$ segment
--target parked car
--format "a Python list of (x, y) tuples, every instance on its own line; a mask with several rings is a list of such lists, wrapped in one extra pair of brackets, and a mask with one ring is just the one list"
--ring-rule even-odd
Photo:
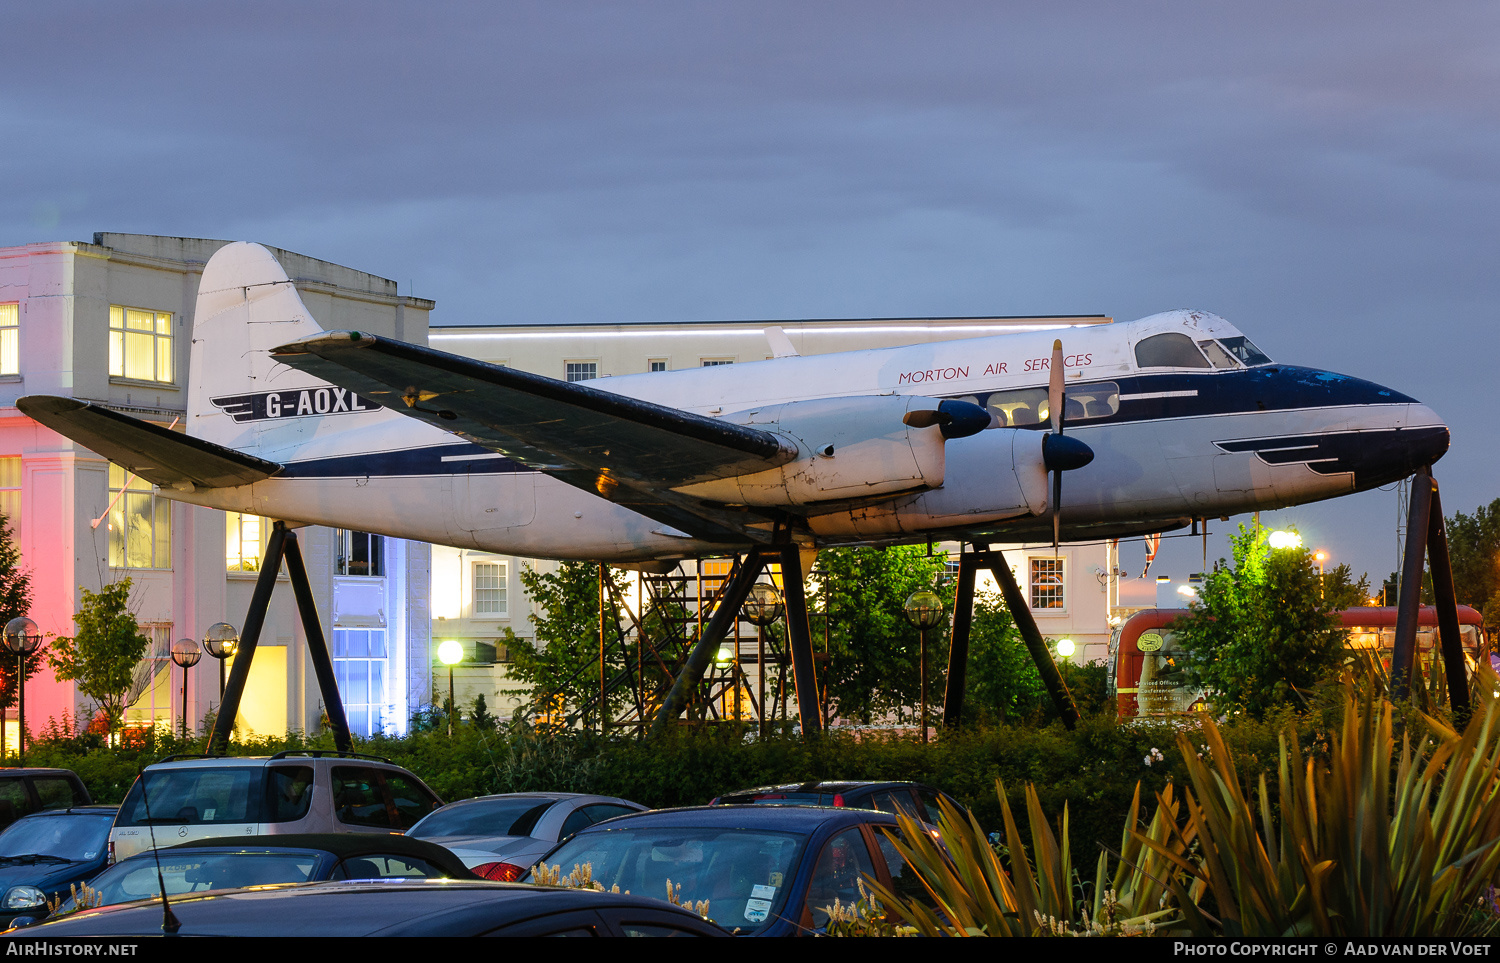
[(828, 908), (836, 899), (848, 906), (860, 900), (859, 881), (866, 874), (904, 894), (916, 892), (920, 886), (890, 840), (898, 831), (896, 817), (876, 810), (790, 806), (724, 805), (654, 811), (619, 817), (584, 830), (543, 857), (541, 863), (565, 872), (588, 863), (594, 882), (628, 893), (665, 896), (668, 884), (683, 903), (708, 900), (706, 916), (737, 935), (774, 936), (807, 935), (827, 928)]
[(116, 806), (86, 806), (39, 812), (14, 821), (0, 835), (0, 919), (24, 918), (28, 921), (45, 917), (50, 911), (48, 903), (68, 898), (71, 886), (91, 880), (106, 867), (109, 832), (117, 810)]
[(511, 881), (519, 879), (544, 853), (583, 828), (609, 818), (646, 810), (646, 806), (614, 797), (568, 793), (517, 793), (485, 796), (454, 802), (432, 813), (408, 830), (406, 835), (436, 843), (453, 851), (477, 874), (490, 880)]
[[(374, 937), (399, 936), (726, 936), (726, 931), (676, 906), (641, 896), (483, 881), (381, 880), (293, 884), (184, 897), (170, 902), (182, 936)], [(163, 912), (159, 902), (120, 905), (82, 912), (24, 930), (26, 938), (162, 936)]]
[(921, 783), (904, 781), (821, 781), (762, 787), (724, 794), (714, 799), (710, 805), (735, 804), (764, 804), (844, 807), (873, 809), (894, 814), (902, 810), (932, 826), (937, 824), (939, 811), (938, 800), (945, 799), (962, 814), (967, 814), (967, 809), (946, 793)]
[(80, 778), (70, 770), (43, 768), (0, 768), (0, 829), (33, 812), (91, 805), (93, 801)]
[(219, 836), (327, 832), (388, 833), (405, 831), (442, 804), (442, 800), (414, 774), (379, 757), (327, 751), (287, 751), (268, 757), (170, 757), (146, 768), (128, 793), (109, 839), (114, 859), (119, 860), (151, 848)]
[[(107, 868), (90, 882), (88, 895), (81, 903), (83, 909), (143, 900), (158, 900), (163, 886), (169, 898), (181, 895), (270, 884), (352, 879), (417, 878), (477, 879), (456, 856), (441, 846), (396, 834), (322, 833), (217, 838), (140, 853)], [(53, 915), (59, 917), (77, 911), (81, 904), (70, 897)]]

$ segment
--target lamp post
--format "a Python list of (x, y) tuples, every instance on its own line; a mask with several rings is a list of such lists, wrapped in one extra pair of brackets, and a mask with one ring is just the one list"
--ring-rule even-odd
[(1323, 550), (1319, 550), (1314, 553), (1314, 559), (1318, 562), (1320, 590), (1320, 598), (1326, 597), (1326, 584), (1324, 580), (1324, 564), (1329, 555)]
[(449, 695), (448, 728), (448, 735), (452, 737), (454, 730), (454, 716), (456, 712), (456, 706), (454, 688), (453, 666), (461, 661), (463, 657), (463, 644), (455, 640), (447, 640), (439, 643), (438, 652), (439, 660), (448, 667)]
[(927, 631), (939, 625), (945, 616), (945, 606), (942, 598), (932, 591), (924, 589), (912, 593), (903, 604), (903, 612), (908, 621), (920, 631), (920, 641), (921, 738), (924, 744), (927, 740), (927, 685), (926, 640)]
[(188, 638), (182, 638), (173, 643), (170, 653), (171, 660), (183, 669), (182, 698), (182, 714), (181, 731), (182, 737), (186, 739), (188, 669), (197, 664), (201, 658), (201, 648), (195, 640)]
[(25, 726), (24, 721), (24, 699), (25, 665), (26, 657), (35, 650), (41, 641), (41, 633), (36, 623), (28, 617), (22, 616), (11, 620), (5, 625), (3, 636), (6, 647), (17, 656), (18, 722), (18, 764), (24, 767)]
[(757, 667), (759, 698), (760, 734), (763, 739), (766, 734), (766, 695), (764, 659), (765, 649), (765, 628), (781, 618), (784, 608), (780, 595), (772, 584), (758, 581), (751, 589), (742, 607), (743, 616), (757, 627)]
[(232, 624), (221, 622), (213, 625), (204, 633), (203, 648), (219, 662), (220, 699), (222, 703), (225, 687), (225, 661), (234, 655), (240, 642), (239, 632)]

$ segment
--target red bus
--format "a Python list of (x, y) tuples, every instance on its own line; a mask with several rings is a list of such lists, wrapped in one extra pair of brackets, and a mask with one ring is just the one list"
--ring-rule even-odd
[[(1187, 609), (1148, 609), (1138, 612), (1113, 631), (1109, 648), (1108, 673), (1110, 696), (1116, 699), (1120, 717), (1176, 715), (1194, 710), (1203, 700), (1202, 690), (1166, 679), (1178, 651), (1168, 624), (1189, 613)], [(1348, 647), (1352, 649), (1379, 649), (1383, 654), (1383, 661), (1389, 666), (1398, 611), (1396, 607), (1357, 607), (1339, 612), (1342, 624), (1349, 632)], [(1458, 605), (1461, 641), (1471, 667), (1480, 656), (1482, 640), (1482, 615), (1470, 606)], [(1434, 606), (1421, 607), (1417, 639), (1419, 665), (1425, 673), (1428, 664), (1439, 655), (1436, 636), (1437, 616)]]

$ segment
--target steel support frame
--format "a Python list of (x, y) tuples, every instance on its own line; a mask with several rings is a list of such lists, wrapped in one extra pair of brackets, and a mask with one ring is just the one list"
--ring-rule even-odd
[(296, 536), (282, 521), (274, 524), (246, 617), (216, 720), (205, 749), (207, 755), (223, 754), (228, 745), (278, 575), (285, 561), (315, 672), (338, 751), (352, 752), (352, 743), (329, 652), (317, 613), (310, 585)]
[(1423, 467), (1413, 476), (1391, 673), (1391, 693), (1394, 700), (1409, 697), (1415, 662), (1416, 640), (1421, 604), (1422, 578), (1425, 559), (1431, 570), (1439, 636), (1450, 708), (1459, 720), (1470, 713), (1467, 670), (1464, 663), (1455, 591), (1438, 486), (1429, 467)]

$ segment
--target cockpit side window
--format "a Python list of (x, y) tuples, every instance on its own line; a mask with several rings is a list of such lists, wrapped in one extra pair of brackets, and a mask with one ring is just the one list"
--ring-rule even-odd
[(1135, 346), (1135, 353), (1138, 366), (1143, 368), (1156, 367), (1207, 368), (1211, 366), (1189, 336), (1180, 333), (1165, 333), (1145, 338)]
[(1257, 348), (1250, 340), (1242, 336), (1220, 338), (1219, 342), (1235, 357), (1247, 366), (1251, 366), (1271, 363), (1271, 359)]

